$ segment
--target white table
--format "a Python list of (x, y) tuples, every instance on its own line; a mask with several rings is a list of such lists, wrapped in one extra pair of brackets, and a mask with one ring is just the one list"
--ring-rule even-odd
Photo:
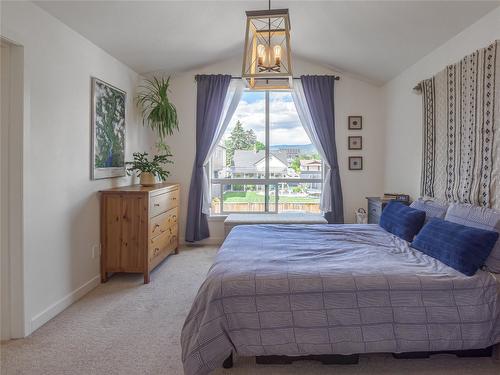
[(268, 224), (327, 224), (327, 220), (320, 214), (301, 213), (266, 213), (264, 214), (232, 214), (228, 215), (224, 222), (225, 236), (227, 237), (232, 228), (238, 225)]

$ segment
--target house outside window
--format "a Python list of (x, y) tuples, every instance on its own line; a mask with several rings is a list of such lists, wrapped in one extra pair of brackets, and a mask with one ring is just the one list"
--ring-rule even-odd
[(322, 187), (323, 163), (317, 151), (304, 130), (296, 111), (291, 93), (283, 91), (245, 91), (231, 120), (219, 144), (216, 148), (210, 162), (211, 215), (223, 215), (231, 213), (300, 212), (320, 213), (319, 200)]

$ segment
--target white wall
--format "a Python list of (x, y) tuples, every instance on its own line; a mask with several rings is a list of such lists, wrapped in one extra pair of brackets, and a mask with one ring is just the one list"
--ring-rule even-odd
[(99, 283), (99, 254), (92, 258), (92, 247), (99, 244), (99, 211), (98, 190), (131, 183), (130, 178), (90, 181), (90, 77), (95, 76), (127, 91), (126, 136), (126, 149), (127, 159), (131, 158), (132, 151), (149, 150), (151, 143), (151, 131), (142, 127), (133, 99), (139, 75), (33, 4), (25, 2), (1, 2), (1, 35), (24, 46), (24, 79), (25, 97), (24, 120), (24, 169), (23, 173), (24, 193), (23, 199), (24, 267), (26, 314), (31, 325), (26, 334), (38, 327), (86, 292)]
[[(384, 155), (382, 151), (384, 147), (383, 99), (381, 88), (341, 73), (341, 79), (337, 82), (335, 97), (337, 145), (344, 198), (344, 207), (346, 222), (354, 222), (354, 208), (366, 206), (365, 196), (383, 194)], [(166, 141), (171, 147), (175, 157), (175, 164), (171, 169), (172, 173), (169, 181), (181, 183), (181, 200), (182, 204), (180, 228), (180, 237), (184, 239), (188, 193), (195, 153), (195, 126), (196, 92), (195, 74), (224, 74), (241, 75), (241, 61), (239, 57), (228, 61), (216, 64), (172, 77), (172, 102), (176, 105), (180, 120), (180, 131)], [(332, 70), (306, 61), (302, 59), (294, 58), (294, 75), (307, 74), (336, 74)], [(210, 220), (211, 239), (206, 242), (220, 242), (224, 236), (223, 223), (219, 220)], [(349, 155), (364, 155), (364, 171), (348, 171), (347, 162)], [(363, 151), (357, 152), (347, 150), (347, 134), (363, 136)], [(363, 131), (347, 131), (347, 115), (363, 115)]]
[(465, 56), (477, 49), (485, 47), (495, 40), (500, 38), (500, 8), (497, 8), (422, 59), (399, 75), (384, 86), (384, 93), (386, 97), (386, 147), (385, 190), (409, 193), (416, 198), (420, 192), (420, 186), (422, 135), (422, 113), (421, 96), (412, 92), (412, 88), (421, 80), (429, 78), (450, 64), (458, 61)]

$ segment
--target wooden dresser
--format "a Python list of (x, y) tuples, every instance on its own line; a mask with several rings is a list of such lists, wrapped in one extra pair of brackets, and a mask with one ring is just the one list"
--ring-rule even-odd
[(108, 273), (121, 272), (144, 273), (144, 283), (149, 283), (151, 270), (155, 268), (160, 262), (173, 252), (178, 253), (179, 184), (162, 183), (149, 187), (138, 185), (115, 188), (101, 191), (101, 282), (106, 282), (108, 278)]
[[(379, 223), (382, 212), (386, 205), (387, 205), (388, 201), (383, 200), (379, 197), (367, 197), (368, 203), (368, 224), (377, 224)], [(402, 203), (409, 206), (410, 202), (408, 201), (395, 200)]]

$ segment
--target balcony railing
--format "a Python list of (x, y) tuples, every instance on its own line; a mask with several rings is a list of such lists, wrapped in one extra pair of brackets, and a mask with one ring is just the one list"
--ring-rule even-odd
[[(286, 212), (286, 211), (319, 213), (319, 193), (322, 189), (309, 189), (309, 191), (315, 190), (314, 196), (309, 195), (291, 194), (280, 194), (283, 190), (284, 185), (292, 186), (291, 190), (296, 189), (299, 185), (312, 184), (322, 187), (322, 179), (300, 178), (284, 178), (252, 179), (227, 178), (223, 179), (211, 179), (212, 215), (226, 215), (232, 213), (253, 213)], [(255, 200), (244, 199), (241, 201), (233, 201), (225, 200), (225, 193), (233, 193), (252, 192), (255, 191)], [(224, 189), (228, 186), (236, 186), (243, 189)]]

